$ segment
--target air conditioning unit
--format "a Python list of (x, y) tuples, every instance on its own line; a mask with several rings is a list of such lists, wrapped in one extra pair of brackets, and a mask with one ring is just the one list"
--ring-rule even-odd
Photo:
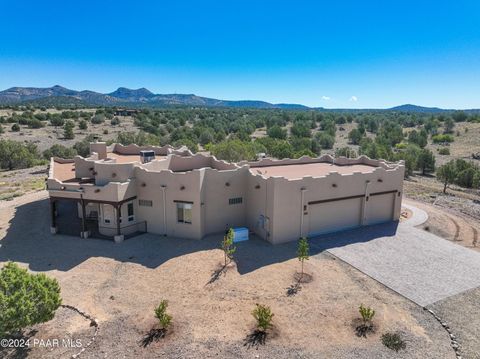
[(150, 162), (155, 159), (155, 152), (152, 150), (143, 150), (141, 151), (140, 152), (141, 163), (146, 163)]

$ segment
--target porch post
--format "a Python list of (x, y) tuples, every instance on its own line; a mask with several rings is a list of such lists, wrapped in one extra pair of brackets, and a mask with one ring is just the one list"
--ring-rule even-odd
[(116, 216), (116, 221), (117, 231), (117, 235), (120, 235), (120, 208), (118, 204), (116, 206), (115, 204)]
[(88, 238), (89, 234), (86, 228), (86, 212), (85, 199), (84, 201), (83, 196), (81, 193), (80, 198), (81, 198), (80, 201), (82, 209), (82, 227), (81, 238)]
[(120, 223), (121, 203), (117, 203), (114, 207), (115, 207), (116, 217), (116, 223), (117, 231), (117, 235), (114, 236), (114, 241), (117, 243), (119, 243), (123, 241), (124, 240), (124, 236), (121, 234), (120, 229)]
[(57, 233), (56, 218), (56, 200), (50, 198), (50, 204), (51, 222), (51, 234), (55, 234)]

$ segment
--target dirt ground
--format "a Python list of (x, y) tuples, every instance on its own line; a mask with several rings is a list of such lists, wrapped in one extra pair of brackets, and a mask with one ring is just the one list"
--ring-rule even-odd
[(443, 194), (443, 186), (433, 178), (427, 177), (416, 176), (404, 182), (404, 192), (407, 197), (407, 201), (416, 206), (428, 212), (429, 218), (427, 222), (421, 227), (441, 237), (455, 242), (466, 247), (476, 250), (480, 250), (480, 196), (477, 190), (468, 190), (453, 186), (447, 190), (447, 194)]
[[(208, 284), (224, 257), (218, 248), (220, 238), (213, 237), (200, 241), (193, 241), (145, 235), (118, 244), (95, 239), (83, 240), (79, 238), (49, 234), (47, 193), (43, 191), (0, 202), (0, 263), (11, 259), (31, 269), (57, 278), (61, 286), (64, 303), (76, 306), (98, 318), (100, 329), (95, 343), (82, 354), (82, 358), (212, 358), (317, 358), (322, 357), (347, 358), (455, 358), (448, 335), (428, 312), (328, 254), (322, 254), (306, 262), (305, 269), (313, 278), (312, 283), (304, 284), (295, 296), (287, 296), (287, 288), (294, 284), (294, 276), (301, 266), (295, 257), (296, 243), (273, 246), (257, 239), (237, 244), (236, 264), (217, 280)], [(93, 332), (87, 321), (61, 308), (53, 321), (35, 327), (31, 338), (43, 339), (68, 337), (85, 341)], [(251, 312), (256, 303), (270, 305), (274, 314), (274, 327), (267, 338), (266, 344), (248, 348), (244, 339), (255, 328)], [(144, 347), (141, 342), (155, 323), (152, 311), (162, 298), (169, 300), (169, 311), (173, 316), (173, 326), (167, 337)], [(70, 348), (35, 348), (27, 352), (3, 350), (3, 357), (58, 358), (69, 357), (76, 351)], [(375, 331), (364, 338), (355, 334), (359, 316), (357, 307), (362, 303), (375, 309)], [(380, 338), (387, 331), (400, 332), (407, 344), (406, 350), (396, 353), (382, 346)]]

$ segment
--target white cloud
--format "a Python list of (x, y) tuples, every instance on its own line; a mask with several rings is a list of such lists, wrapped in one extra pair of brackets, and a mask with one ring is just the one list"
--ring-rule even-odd
[(326, 101), (330, 101), (331, 99), (331, 97), (327, 96), (322, 96), (322, 100)]
[(353, 102), (357, 102), (358, 100), (359, 99), (355, 96), (351, 96), (349, 100), (349, 101)]

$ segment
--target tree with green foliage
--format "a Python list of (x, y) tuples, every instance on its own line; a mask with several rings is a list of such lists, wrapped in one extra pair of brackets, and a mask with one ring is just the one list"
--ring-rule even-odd
[(272, 320), (274, 315), (269, 307), (265, 305), (257, 304), (254, 310), (252, 311), (252, 315), (256, 321), (256, 326), (258, 331), (265, 332), (273, 326), (272, 324)]
[(75, 156), (77, 155), (77, 151), (73, 148), (66, 147), (60, 144), (54, 144), (48, 149), (43, 152), (43, 157), (48, 160), (53, 157), (57, 157), (67, 159), (71, 159)]
[(455, 126), (455, 123), (453, 119), (449, 117), (444, 120), (443, 128), (444, 126), (444, 133), (447, 134), (452, 133)]
[(30, 142), (25, 144), (20, 142), (9, 140), (5, 140), (1, 139), (0, 142), (0, 168), (9, 170), (25, 168), (29, 168), (38, 163), (39, 158), (38, 151), (36, 145)]
[(325, 132), (318, 132), (315, 136), (315, 140), (317, 141), (319, 146), (323, 149), (329, 149), (333, 148), (335, 142), (335, 138), (329, 134)]
[(455, 163), (452, 161), (449, 162), (439, 167), (436, 172), (437, 179), (443, 182), (444, 186), (443, 191), (443, 193), (446, 193), (447, 188), (450, 184), (454, 183), (456, 176), (456, 172)]
[(219, 159), (224, 160), (231, 162), (238, 162), (244, 160), (255, 160), (257, 152), (255, 147), (252, 142), (246, 142), (236, 139), (234, 140), (226, 140), (212, 146), (211, 151), (214, 156)]
[(301, 237), (298, 243), (297, 254), (298, 259), (301, 263), (301, 275), (300, 279), (303, 277), (304, 273), (304, 262), (305, 260), (309, 260), (309, 246), (308, 241), (306, 237)]
[(351, 143), (355, 145), (358, 145), (363, 137), (363, 136), (359, 129), (357, 128), (355, 128), (350, 131), (348, 135), (348, 138)]
[(48, 278), (44, 273), (36, 274), (32, 274), (12, 262), (8, 262), (0, 271), (0, 338), (20, 332), (26, 327), (51, 320), (54, 316), (55, 312), (61, 304), (60, 287), (56, 279)]
[(346, 147), (338, 148), (335, 151), (335, 157), (341, 157), (352, 158), (356, 158), (357, 156), (357, 155), (356, 151), (347, 146)]
[(79, 155), (83, 157), (88, 157), (90, 153), (90, 143), (95, 142), (95, 135), (91, 134), (90, 134), (81, 141), (75, 143), (73, 147), (73, 148), (77, 153)]
[(455, 111), (452, 115), (453, 120), (456, 122), (464, 122), (468, 120), (468, 115), (463, 111)]
[(278, 125), (274, 125), (274, 126), (268, 128), (267, 131), (267, 135), (272, 138), (278, 139), (282, 139), (283, 140), (287, 138), (287, 130), (283, 129), (279, 126)]
[(417, 159), (417, 168), (421, 170), (423, 176), (427, 173), (430, 173), (435, 171), (435, 158), (433, 152), (427, 149), (422, 149), (419, 153)]
[(408, 135), (408, 142), (416, 145), (420, 147), (420, 148), (424, 148), (427, 144), (428, 135), (426, 131), (423, 129), (419, 132), (415, 131), (417, 130), (412, 130)]
[(224, 266), (226, 267), (228, 264), (233, 258), (233, 254), (235, 253), (236, 249), (237, 248), (233, 245), (234, 237), (234, 230), (230, 227), (226, 232), (223, 238), (221, 245), (221, 247), (224, 253)]
[(69, 120), (65, 122), (64, 129), (64, 138), (67, 139), (73, 139), (75, 136), (73, 131), (74, 127), (74, 122)]
[(154, 312), (155, 312), (155, 316), (159, 321), (159, 323), (161, 327), (161, 329), (167, 330), (170, 325), (172, 320), (172, 316), (167, 313), (168, 304), (167, 300), (163, 299), (155, 309)]

